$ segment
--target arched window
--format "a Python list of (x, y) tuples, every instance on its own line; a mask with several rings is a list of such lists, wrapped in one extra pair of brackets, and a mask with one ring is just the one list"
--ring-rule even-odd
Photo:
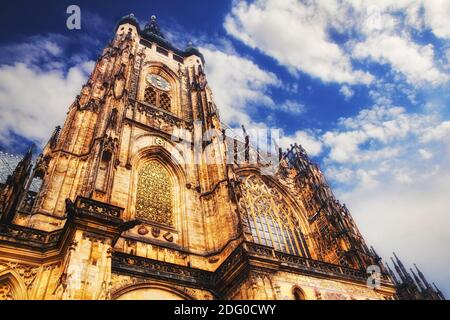
[(174, 226), (173, 209), (173, 189), (174, 191), (173, 181), (169, 172), (159, 161), (153, 160), (147, 162), (142, 165), (138, 173), (138, 181), (136, 201), (136, 217), (150, 222), (154, 222), (163, 225), (170, 226)]
[(171, 94), (173, 94), (173, 86), (167, 78), (154, 71), (150, 71), (147, 75), (145, 79), (146, 83), (146, 87), (144, 93), (144, 101), (147, 103), (167, 111), (171, 111), (172, 103)]
[(306, 300), (305, 294), (304, 294), (303, 290), (299, 289), (301, 288), (295, 287), (293, 290), (294, 301), (295, 300)]
[(144, 94), (144, 98), (145, 102), (153, 106), (169, 111), (171, 111), (171, 100), (170, 95), (166, 92), (162, 92), (156, 89), (151, 86), (148, 86), (145, 90)]
[(150, 86), (145, 89), (144, 100), (149, 104), (156, 106), (157, 102), (157, 95), (155, 89)]
[(248, 222), (253, 238), (254, 242), (264, 245), (272, 247), (276, 250), (294, 255), (309, 257), (309, 252), (298, 219), (292, 209), (288, 206), (280, 193), (274, 188), (270, 188), (259, 178), (255, 176), (245, 178), (243, 185), (243, 204), (246, 208), (248, 213)]

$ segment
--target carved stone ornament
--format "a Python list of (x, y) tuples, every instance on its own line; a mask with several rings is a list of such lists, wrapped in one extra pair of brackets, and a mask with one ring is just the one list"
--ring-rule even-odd
[(152, 226), (151, 232), (153, 237), (158, 238), (160, 236), (161, 230), (159, 228), (153, 227)]
[(148, 234), (149, 231), (148, 230), (145, 226), (141, 225), (138, 229), (138, 233), (141, 235), (144, 235)]
[(164, 239), (169, 242), (173, 242), (173, 238), (174, 239), (172, 234), (170, 232), (166, 232), (163, 236)]

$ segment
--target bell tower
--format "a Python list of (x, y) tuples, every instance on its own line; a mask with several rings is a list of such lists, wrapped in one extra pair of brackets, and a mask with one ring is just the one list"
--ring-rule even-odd
[[(166, 40), (154, 15), (141, 31), (135, 16), (131, 14), (121, 19), (116, 28), (115, 36), (99, 58), (89, 79), (69, 109), (64, 126), (56, 131), (40, 156), (34, 175), (43, 181), (30, 211), (26, 224), (46, 230), (58, 229), (66, 218), (65, 201), (80, 196), (125, 208), (124, 214), (127, 219), (137, 219), (136, 204), (143, 200), (137, 198), (144, 186), (150, 187), (152, 182), (144, 181), (145, 177), (162, 178), (169, 174), (173, 180), (167, 190), (177, 190), (176, 195), (159, 196), (158, 201), (170, 201), (157, 204), (180, 212), (174, 215), (179, 227), (186, 222), (187, 209), (191, 213), (202, 206), (202, 200), (195, 199), (200, 194), (213, 188), (226, 174), (224, 158), (205, 165), (205, 156), (201, 154), (194, 155), (194, 126), (200, 136), (210, 129), (221, 135), (221, 126), (204, 71), (204, 57), (191, 43), (185, 50), (178, 50)], [(208, 142), (208, 151), (218, 159), (223, 152), (223, 146), (211, 140), (201, 146), (202, 152)], [(182, 241), (181, 230), (169, 230), (162, 232), (175, 241)], [(147, 175), (140, 166), (159, 170)], [(140, 162), (153, 157), (153, 165), (145, 165)], [(197, 163), (189, 163), (194, 157)]]

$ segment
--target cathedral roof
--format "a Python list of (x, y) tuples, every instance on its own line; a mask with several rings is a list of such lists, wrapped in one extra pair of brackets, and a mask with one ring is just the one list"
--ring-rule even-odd
[(156, 16), (152, 15), (149, 23), (145, 25), (144, 29), (141, 29), (138, 19), (133, 15), (135, 14), (131, 13), (125, 16), (120, 19), (116, 27), (116, 32), (120, 25), (128, 23), (135, 26), (140, 36), (149, 41), (157, 43), (160, 46), (172, 51), (176, 54), (183, 57), (187, 57), (193, 55), (199, 56), (203, 63), (205, 63), (204, 57), (202, 53), (190, 42), (187, 47), (183, 50), (180, 49), (171, 44), (165, 37), (160, 28), (157, 22)]

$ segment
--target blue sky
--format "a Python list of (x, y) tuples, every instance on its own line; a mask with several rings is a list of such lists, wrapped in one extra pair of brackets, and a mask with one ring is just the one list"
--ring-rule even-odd
[[(125, 14), (134, 13), (143, 24), (154, 14), (167, 38), (182, 48), (191, 40), (205, 54), (207, 75), (223, 120), (230, 125), (282, 129), (284, 146), (294, 142), (301, 143), (322, 167), (337, 196), (348, 205), (368, 242), (387, 258), (394, 249), (409, 264), (415, 262), (450, 295), (450, 278), (448, 274), (450, 233), (450, 165), (449, 161), (450, 141), (450, 2), (445, 0), (320, 0), (298, 1), (291, 0), (194, 1), (13, 1), (2, 5), (0, 36), (0, 150), (22, 154), (31, 141), (42, 147), (55, 126), (63, 122), (68, 107), (80, 90), (102, 49), (112, 37), (116, 22)], [(66, 9), (72, 3), (81, 7), (81, 30), (68, 30)]]

